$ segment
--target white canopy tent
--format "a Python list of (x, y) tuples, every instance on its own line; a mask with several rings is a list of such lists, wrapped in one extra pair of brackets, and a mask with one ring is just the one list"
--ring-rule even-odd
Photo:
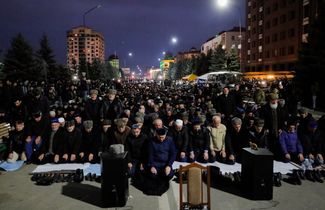
[(208, 80), (209, 76), (212, 75), (218, 76), (219, 75), (242, 75), (242, 73), (241, 72), (233, 71), (219, 71), (215, 72), (210, 72), (200, 76), (196, 79), (201, 80)]

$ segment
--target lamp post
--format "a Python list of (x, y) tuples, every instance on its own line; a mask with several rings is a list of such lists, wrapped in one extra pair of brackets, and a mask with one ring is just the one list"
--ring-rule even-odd
[[(241, 72), (242, 62), (242, 24), (241, 15), (241, 11), (239, 6), (235, 5), (236, 9), (238, 10), (239, 18), (239, 44), (238, 48), (239, 52), (239, 69)], [(218, 7), (223, 8), (227, 7), (229, 4), (229, 0), (217, 0), (217, 3)]]
[[(129, 58), (132, 58), (133, 57), (133, 53), (131, 52), (129, 52), (128, 55)], [(126, 67), (127, 61), (126, 63), (126, 58), (124, 58), (124, 66), (126, 69), (127, 65)]]
[(90, 9), (85, 12), (84, 11), (83, 18), (83, 25), (85, 28), (86, 24), (86, 19), (85, 19), (87, 14), (91, 12), (96, 9), (101, 7), (101, 5), (96, 5), (96, 6)]

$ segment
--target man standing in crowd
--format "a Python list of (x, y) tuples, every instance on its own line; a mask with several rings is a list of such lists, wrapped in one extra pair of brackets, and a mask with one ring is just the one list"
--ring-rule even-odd
[(313, 121), (314, 121), (314, 119), (311, 113), (307, 113), (309, 112), (304, 108), (302, 108), (298, 110), (299, 116), (299, 124), (297, 128), (298, 135), (300, 138), (306, 134), (307, 134), (309, 130), (308, 127), (310, 122)]
[(279, 142), (279, 135), (285, 127), (285, 122), (288, 120), (284, 118), (284, 116), (283, 111), (279, 105), (278, 107), (278, 98), (276, 94), (272, 92), (269, 96), (269, 100), (268, 103), (261, 107), (259, 111), (259, 117), (263, 119), (264, 119), (264, 128), (268, 131), (269, 135), (269, 148), (272, 153), (273, 151), (274, 157), (277, 161), (278, 160), (282, 159), (281, 154), (281, 148)]
[(27, 108), (24, 103), (21, 97), (19, 96), (18, 96), (13, 99), (13, 104), (10, 109), (9, 111), (9, 115), (10, 121), (12, 124), (19, 119), (24, 121), (26, 123), (28, 119), (28, 112)]
[(117, 92), (115, 89), (110, 89), (106, 91), (106, 94), (103, 100), (103, 102), (100, 113), (100, 118), (103, 119), (108, 119), (112, 121), (112, 122), (119, 117), (120, 117), (120, 113), (121, 115), (123, 111), (123, 107), (121, 103), (116, 96)]
[(223, 114), (226, 120), (227, 120), (232, 117), (236, 108), (236, 102), (232, 94), (229, 94), (229, 89), (228, 87), (224, 87), (223, 90), (223, 94), (220, 95), (217, 99), (216, 107), (217, 111)]
[(100, 116), (101, 102), (98, 97), (98, 90), (91, 90), (90, 93), (90, 99), (87, 100), (85, 104), (85, 111), (84, 109), (85, 115), (85, 120), (92, 120), (95, 128), (98, 128), (100, 121)]
[(43, 91), (41, 87), (36, 87), (33, 91), (33, 95), (28, 99), (30, 99), (28, 103), (28, 110), (38, 110), (42, 112), (44, 118), (48, 118), (48, 114), (50, 109), (49, 105), (49, 101), (48, 101), (47, 97), (42, 94)]

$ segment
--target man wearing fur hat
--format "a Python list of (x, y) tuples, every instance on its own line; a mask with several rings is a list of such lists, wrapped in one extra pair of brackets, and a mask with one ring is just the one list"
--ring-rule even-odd
[(85, 115), (85, 120), (92, 120), (94, 124), (94, 127), (98, 127), (101, 118), (100, 117), (100, 111), (102, 103), (101, 102), (98, 97), (98, 90), (91, 90), (90, 93), (90, 99), (87, 100), (85, 104), (85, 111), (84, 109)]
[(125, 119), (119, 118), (114, 120), (115, 126), (113, 138), (114, 140), (113, 139), (114, 144), (123, 144), (124, 146), (127, 137), (130, 133), (131, 132), (131, 128), (126, 125), (127, 123)]
[(122, 114), (123, 110), (123, 106), (121, 102), (116, 97), (117, 91), (114, 89), (110, 89), (106, 91), (106, 94), (103, 100), (103, 103), (100, 112), (100, 116), (101, 120), (104, 119), (108, 119), (112, 121), (113, 121)]
[(287, 116), (283, 113), (283, 109), (278, 105), (278, 98), (277, 94), (271, 93), (270, 93), (268, 97), (268, 103), (262, 106), (258, 112), (260, 118), (265, 120), (264, 121), (264, 127), (269, 133), (269, 148), (274, 155), (275, 160), (276, 159), (281, 159), (281, 148), (279, 142), (279, 135), (285, 127), (285, 122), (288, 120), (284, 118)]

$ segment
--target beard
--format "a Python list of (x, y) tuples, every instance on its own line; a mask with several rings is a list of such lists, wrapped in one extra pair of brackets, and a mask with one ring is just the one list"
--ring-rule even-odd
[(270, 105), (271, 109), (277, 109), (278, 105), (278, 103), (272, 104), (271, 102)]

